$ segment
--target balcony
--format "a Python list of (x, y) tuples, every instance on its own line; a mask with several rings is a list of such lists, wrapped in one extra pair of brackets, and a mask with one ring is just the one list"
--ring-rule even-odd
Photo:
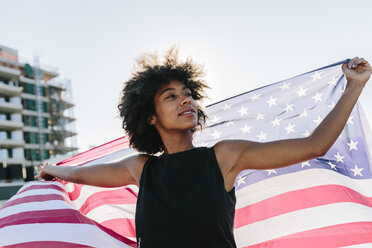
[(30, 78), (25, 77), (21, 75), (20, 77), (20, 81), (23, 82), (32, 84), (36, 84), (35, 80)]
[(0, 102), (0, 108), (1, 112), (10, 113), (16, 113), (21, 112), (23, 107), (22, 104), (6, 102)]
[(8, 131), (12, 130), (23, 129), (23, 124), (24, 123), (15, 121), (9, 120), (0, 120), (0, 130)]
[(3, 148), (10, 148), (23, 147), (25, 143), (24, 142), (23, 140), (4, 139), (1, 139), (0, 142), (0, 147)]
[(22, 90), (21, 88), (17, 86), (13, 86), (4, 84), (0, 84), (0, 93), (4, 95), (13, 96), (18, 96), (20, 95)]
[(36, 160), (30, 161), (32, 160), (26, 160), (25, 165), (28, 166), (39, 166), (43, 164), (42, 161)]
[(21, 73), (21, 71), (20, 70), (7, 67), (3, 66), (0, 65), (0, 76), (6, 77), (7, 78), (16, 76), (18, 77)]
[[(22, 111), (23, 116), (24, 115), (28, 115), (37, 116), (38, 114), (38, 112), (36, 111), (24, 109)], [(48, 113), (41, 112), (43, 113), (40, 114), (44, 117), (46, 117), (50, 118), (52, 116)]]
[(65, 153), (78, 150), (78, 148), (77, 147), (73, 147), (62, 145), (57, 145), (56, 147), (55, 145), (53, 149), (55, 154), (65, 154)]
[[(23, 131), (28, 132), (34, 132), (38, 133), (40, 129), (38, 127), (28, 126), (24, 126), (23, 129)], [(51, 133), (52, 131), (46, 128), (43, 128), (41, 129), (42, 133)]]
[(23, 164), (25, 160), (23, 159), (7, 158), (0, 158), (0, 163), (6, 163), (7, 165), (18, 164)]
[[(37, 100), (37, 95), (35, 95), (27, 93), (21, 93), (21, 98), (26, 99)], [(48, 102), (50, 100), (46, 97), (40, 96), (40, 100)]]
[(63, 135), (64, 139), (65, 138), (71, 137), (77, 135), (77, 133), (75, 132), (70, 131), (63, 129), (52, 129), (51, 133), (52, 132), (57, 133)]
[(40, 149), (40, 144), (37, 143), (37, 144), (26, 143), (24, 146), (25, 149)]

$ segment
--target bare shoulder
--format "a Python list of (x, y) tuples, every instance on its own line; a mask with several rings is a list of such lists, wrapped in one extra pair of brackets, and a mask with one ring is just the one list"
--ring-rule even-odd
[(138, 186), (141, 176), (144, 165), (146, 162), (151, 156), (146, 154), (138, 154), (122, 159), (124, 160), (119, 161), (119, 166), (124, 167), (129, 171), (131, 175), (135, 180)]
[(253, 146), (255, 142), (250, 141), (246, 140), (224, 140), (219, 142), (214, 145), (215, 154), (216, 154), (217, 161), (220, 167), (223, 174), (226, 173), (230, 172), (234, 167), (237, 161), (240, 157), (243, 151), (245, 151), (250, 148), (249, 147)]

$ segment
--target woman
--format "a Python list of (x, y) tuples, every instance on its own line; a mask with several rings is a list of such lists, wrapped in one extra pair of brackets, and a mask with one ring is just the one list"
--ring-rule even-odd
[(234, 182), (240, 171), (248, 169), (274, 169), (305, 161), (324, 155), (335, 141), (343, 129), (356, 102), (371, 73), (371, 67), (368, 62), (357, 57), (342, 65), (347, 81), (347, 87), (337, 104), (311, 135), (305, 138), (282, 140), (264, 143), (241, 140), (227, 140), (219, 142), (212, 147), (193, 147), (192, 134), (205, 120), (205, 114), (198, 104), (203, 98), (203, 90), (207, 87), (201, 78), (202, 70), (189, 59), (185, 62), (178, 62), (176, 50), (170, 50), (162, 64), (155, 57), (145, 56), (139, 63), (139, 68), (125, 84), (119, 107), (120, 115), (123, 119), (123, 126), (130, 140), (131, 146), (142, 153), (114, 163), (96, 165), (88, 167), (67, 167), (45, 166), (38, 177), (49, 180), (55, 177), (72, 182), (104, 187), (117, 187), (135, 183), (139, 188), (136, 215), (136, 231), (138, 247), (236, 247), (233, 235), (233, 223), (235, 204)]

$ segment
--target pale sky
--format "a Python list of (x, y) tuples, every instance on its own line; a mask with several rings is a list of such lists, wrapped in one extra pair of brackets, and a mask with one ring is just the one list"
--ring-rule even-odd
[[(363, 57), (372, 62), (372, 1), (365, 0), (357, 1), (326, 0), (298, 1), (293, 0), (241, 1), (174, 1), (74, 0), (55, 1), (45, 0), (0, 0), (0, 44), (17, 49), (20, 57), (32, 60), (34, 56), (38, 56), (42, 64), (58, 67), (61, 77), (71, 79), (76, 125), (78, 145), (81, 151), (88, 149), (89, 145), (100, 145), (123, 135), (121, 124), (117, 109), (122, 83), (128, 79), (136, 58), (143, 52), (164, 51), (172, 45), (178, 45), (182, 58), (190, 56), (196, 61), (204, 65), (207, 74), (206, 79), (212, 89), (207, 92), (210, 98), (206, 105), (261, 86), (283, 80), (314, 69), (348, 58), (358, 56)], [(372, 80), (370, 80), (361, 96), (360, 101), (370, 122), (372, 124)]]

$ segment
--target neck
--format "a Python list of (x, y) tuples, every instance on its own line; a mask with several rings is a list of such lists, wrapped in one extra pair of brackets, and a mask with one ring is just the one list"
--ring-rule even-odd
[(188, 132), (182, 133), (172, 134), (167, 137), (162, 136), (162, 140), (164, 145), (164, 150), (165, 154), (170, 154), (185, 151), (194, 148), (193, 144), (192, 143), (192, 135), (191, 131), (186, 131)]

